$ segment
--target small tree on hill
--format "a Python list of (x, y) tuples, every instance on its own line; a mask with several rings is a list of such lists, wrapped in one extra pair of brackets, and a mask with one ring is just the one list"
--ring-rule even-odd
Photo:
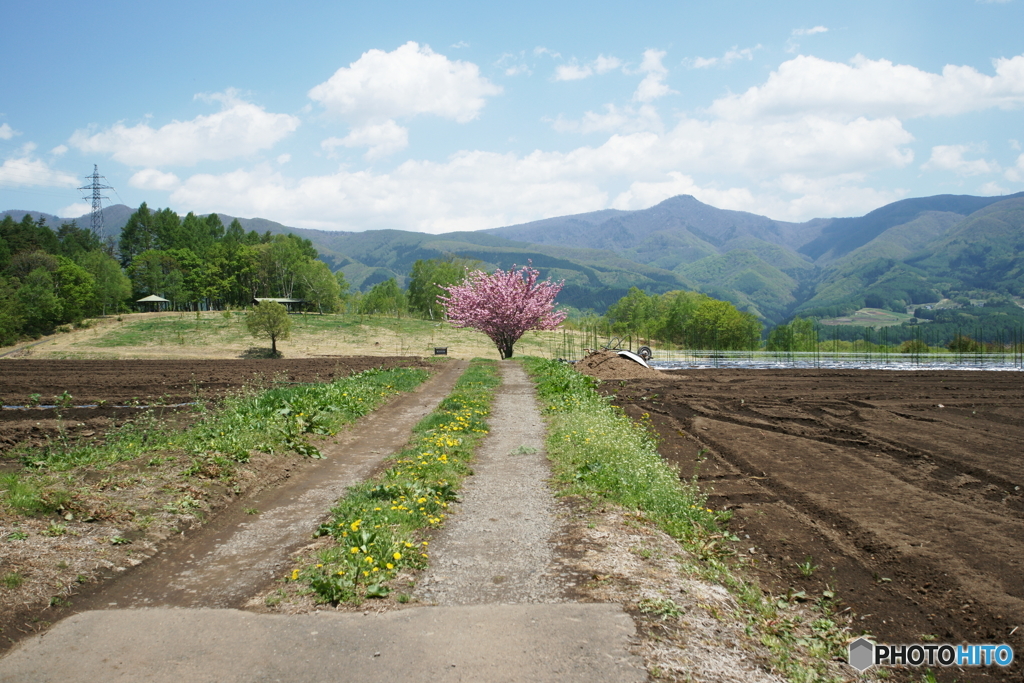
[(286, 307), (280, 303), (264, 301), (258, 304), (253, 311), (246, 316), (246, 326), (251, 335), (258, 338), (269, 338), (272, 343), (272, 355), (276, 357), (279, 355), (276, 346), (276, 340), (281, 339), (288, 339), (291, 326)]
[(514, 345), (527, 330), (554, 330), (564, 319), (567, 314), (553, 310), (553, 302), (565, 282), (554, 283), (549, 280), (537, 282), (540, 272), (526, 265), (516, 272), (514, 264), (512, 269), (506, 272), (499, 269), (490, 275), (482, 271), (469, 272), (463, 283), (445, 288), (447, 295), (440, 295), (438, 299), (445, 307), (449, 320), (457, 327), (470, 327), (481, 331), (494, 341), (502, 359), (512, 358)]

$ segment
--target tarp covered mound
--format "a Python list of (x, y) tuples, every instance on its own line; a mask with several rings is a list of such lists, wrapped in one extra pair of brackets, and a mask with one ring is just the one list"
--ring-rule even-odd
[(644, 366), (630, 359), (620, 356), (614, 350), (599, 350), (588, 355), (575, 364), (575, 368), (581, 372), (602, 380), (650, 378), (658, 378), (663, 377), (659, 371)]

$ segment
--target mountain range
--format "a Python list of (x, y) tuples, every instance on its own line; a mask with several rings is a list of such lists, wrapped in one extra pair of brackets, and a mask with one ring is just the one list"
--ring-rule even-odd
[[(600, 313), (635, 286), (654, 294), (677, 289), (699, 290), (753, 312), (772, 325), (797, 315), (833, 316), (868, 306), (904, 311), (905, 306), (930, 303), (955, 293), (1024, 295), (1024, 192), (1000, 197), (945, 195), (901, 200), (856, 218), (816, 219), (801, 223), (782, 222), (751, 213), (718, 209), (687, 195), (672, 197), (651, 208), (633, 211), (605, 210), (477, 231), (434, 235), (398, 230), (339, 232), (292, 228), (264, 219), (237, 219), (247, 231), (291, 233), (310, 239), (331, 270), (342, 270), (353, 287), (364, 290), (393, 276), (403, 283), (415, 260), (451, 256), (478, 261), (485, 268), (506, 268), (531, 262), (546, 277), (566, 281), (559, 302)], [(133, 210), (121, 205), (104, 208), (104, 233), (115, 237)], [(42, 214), (53, 228), (65, 219)], [(16, 219), (39, 212), (8, 211)], [(89, 215), (77, 219), (79, 225), (89, 225)], [(225, 226), (235, 217), (219, 214)]]

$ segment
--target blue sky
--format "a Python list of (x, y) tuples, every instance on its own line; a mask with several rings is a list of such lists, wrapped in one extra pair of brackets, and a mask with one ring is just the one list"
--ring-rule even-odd
[(1024, 191), (1024, 0), (809, 2), (633, 2), (402, 3), (181, 1), (173, 3), (105, 2), (6, 3), (2, 12), (7, 48), (0, 64), (0, 209), (32, 209), (73, 217), (89, 210), (77, 189), (97, 163), (113, 202), (271, 219), (288, 225), (333, 230), (392, 228), (432, 232), (491, 227), (605, 208), (640, 209), (682, 193), (717, 207), (750, 211), (782, 220), (858, 215), (900, 198), (946, 193), (991, 195)]

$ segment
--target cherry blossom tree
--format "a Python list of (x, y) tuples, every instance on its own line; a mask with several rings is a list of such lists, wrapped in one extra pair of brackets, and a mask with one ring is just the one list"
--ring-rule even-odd
[(456, 327), (473, 328), (481, 331), (494, 341), (503, 360), (513, 355), (513, 346), (527, 330), (552, 330), (565, 319), (566, 313), (553, 310), (553, 301), (565, 282), (538, 281), (539, 271), (526, 265), (518, 271), (514, 265), (508, 272), (497, 269), (492, 275), (481, 271), (469, 272), (463, 283), (443, 288), (448, 292), (437, 297), (445, 308), (448, 318)]

